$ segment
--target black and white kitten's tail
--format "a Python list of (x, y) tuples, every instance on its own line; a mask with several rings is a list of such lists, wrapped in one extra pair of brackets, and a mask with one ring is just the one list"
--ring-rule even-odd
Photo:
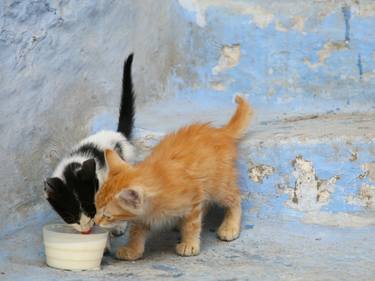
[(131, 139), (134, 123), (135, 105), (134, 107), (135, 99), (133, 88), (131, 69), (133, 58), (133, 54), (130, 54), (124, 63), (123, 71), (122, 88), (122, 93), (119, 114), (118, 128), (117, 131), (121, 133), (129, 140)]

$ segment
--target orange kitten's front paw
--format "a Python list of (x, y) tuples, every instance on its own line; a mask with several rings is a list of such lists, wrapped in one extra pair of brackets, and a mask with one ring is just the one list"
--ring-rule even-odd
[(238, 238), (240, 234), (240, 230), (239, 227), (234, 227), (222, 226), (218, 229), (217, 234), (220, 240), (226, 241), (230, 241), (234, 240)]
[(176, 253), (182, 256), (193, 256), (198, 255), (200, 251), (200, 247), (199, 243), (180, 243), (176, 245)]
[(119, 259), (123, 260), (132, 261), (136, 260), (142, 257), (143, 256), (143, 252), (136, 251), (133, 249), (126, 246), (123, 246), (116, 251), (116, 258)]

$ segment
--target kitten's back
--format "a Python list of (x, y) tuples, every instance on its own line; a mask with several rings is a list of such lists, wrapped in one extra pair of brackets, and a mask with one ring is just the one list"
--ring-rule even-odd
[(154, 176), (165, 179), (164, 185), (171, 187), (175, 185), (181, 184), (185, 178), (186, 182), (184, 185), (194, 185), (194, 183), (205, 188), (220, 186), (226, 183), (227, 178), (231, 179), (236, 176), (235, 162), (237, 158), (237, 141), (245, 132), (251, 117), (251, 109), (248, 103), (242, 98), (237, 98), (238, 107), (236, 112), (230, 120), (227, 125), (221, 128), (215, 128), (207, 124), (194, 124), (183, 128), (165, 137), (146, 160), (140, 164), (140, 167), (153, 167)]
[(157, 158), (162, 158), (163, 162), (168, 160), (172, 161), (184, 159), (188, 161), (200, 161), (205, 158), (207, 154), (214, 153), (213, 157), (216, 157), (227, 151), (230, 152), (235, 146), (238, 139), (242, 137), (245, 133), (252, 115), (252, 110), (248, 103), (241, 97), (237, 95), (236, 100), (238, 107), (235, 113), (227, 124), (220, 128), (212, 127), (209, 123), (193, 124), (182, 128), (177, 131), (166, 136), (154, 149), (149, 158), (152, 162), (161, 160)]

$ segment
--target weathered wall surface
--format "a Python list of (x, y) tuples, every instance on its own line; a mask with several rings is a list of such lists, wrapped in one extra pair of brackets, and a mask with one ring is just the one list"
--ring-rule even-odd
[(193, 87), (188, 86), (179, 92), (181, 96), (189, 96), (193, 92), (199, 97), (208, 95), (213, 99), (224, 99), (237, 93), (245, 94), (255, 107), (258, 121), (252, 126), (252, 135), (243, 143), (250, 181), (247, 187), (252, 204), (249, 210), (255, 217), (287, 216), (303, 217), (303, 222), (345, 226), (361, 226), (373, 224), (375, 185), (371, 176), (375, 154), (374, 131), (375, 87), (375, 33), (370, 31), (375, 24), (375, 3), (370, 1), (277, 1), (179, 0), (180, 5), (187, 11), (187, 19), (194, 23), (192, 44), (197, 63), (194, 67)]
[(195, 71), (197, 75), (194, 80), (201, 90), (223, 94), (239, 92), (249, 94), (251, 101), (257, 105), (269, 108), (273, 111), (281, 111), (297, 113), (316, 112), (364, 111), (374, 109), (375, 61), (375, 37), (371, 30), (374, 25), (375, 6), (373, 1), (346, 1), (342, 0), (330, 1), (274, 1), (186, 0), (179, 0), (180, 4), (185, 8), (194, 26), (194, 40), (196, 57), (205, 63), (198, 63)]
[(123, 61), (130, 52), (135, 52), (134, 73), (138, 103), (142, 104), (145, 100), (151, 101), (162, 97), (170, 75), (176, 64), (184, 62), (184, 57), (180, 47), (187, 38), (184, 32), (186, 25), (179, 20), (178, 11), (174, 2), (138, 1), (13, 1), (7, 0), (0, 3), (0, 110), (1, 114), (0, 123), (1, 132), (0, 141), (1, 183), (0, 230), (19, 222), (23, 223), (27, 215), (42, 214), (38, 209), (46, 207), (42, 198), (42, 179), (49, 175), (59, 159), (78, 140), (89, 134), (91, 121), (98, 115), (100, 119), (92, 126), (101, 127), (116, 115), (119, 101)]
[[(370, 31), (375, 24), (375, 3), (371, 1), (276, 1), (179, 0), (186, 20), (192, 23), (188, 55), (191, 63), (182, 74), (172, 77), (179, 88), (177, 92), (178, 98), (165, 107), (168, 113), (158, 115), (152, 124), (163, 132), (166, 125), (158, 125), (157, 121), (173, 115), (179, 116), (178, 120), (170, 120), (168, 129), (175, 128), (191, 120), (214, 120), (221, 125), (227, 118), (231, 97), (238, 93), (246, 95), (255, 107), (256, 117), (249, 136), (243, 143), (243, 154), (244, 158), (243, 173), (251, 180), (244, 185), (244, 196), (252, 202), (245, 206), (244, 215), (253, 215), (251, 220), (273, 216), (301, 218), (303, 222), (343, 226), (375, 225), (374, 210), (375, 183), (371, 177), (375, 155), (374, 131), (375, 105), (375, 34)], [(173, 104), (185, 100), (185, 109), (173, 108)], [(151, 123), (144, 121), (144, 127)]]
[[(375, 112), (375, 4), (372, 0), (282, 1), (178, 0), (172, 1), (54, 1), (50, 0), (22, 1), (5, 0), (0, 3), (0, 113), (0, 142), (1, 180), (0, 229), (6, 230), (23, 224), (25, 220), (47, 215), (49, 209), (42, 197), (42, 179), (50, 173), (60, 157), (77, 141), (91, 132), (113, 126), (119, 99), (122, 61), (130, 52), (135, 51), (134, 76), (139, 111), (145, 108), (154, 109), (148, 116), (139, 118), (138, 124), (152, 130), (161, 122), (173, 124), (184, 117), (177, 105), (179, 99), (190, 99), (202, 111), (227, 104), (235, 93), (246, 94), (263, 120), (289, 116), (315, 118), (323, 113), (333, 115)], [(369, 168), (364, 181), (353, 183), (350, 178), (358, 176), (362, 165), (373, 165), (373, 152), (365, 153), (362, 159), (345, 164), (346, 177), (340, 182), (352, 186), (349, 190), (352, 195), (349, 199), (347, 192), (335, 193), (334, 188), (340, 159), (335, 162), (331, 157), (312, 159), (315, 152), (322, 152), (321, 146), (305, 148), (305, 141), (300, 138), (293, 148), (258, 147), (247, 156), (251, 166), (250, 180), (259, 180), (264, 173), (269, 175), (262, 185), (272, 198), (279, 198), (271, 206), (286, 206), (292, 210), (301, 211), (318, 207), (304, 198), (319, 196), (319, 208), (332, 208), (342, 212), (343, 207), (338, 199), (330, 206), (327, 196), (333, 194), (343, 197), (355, 210), (371, 203), (375, 197), (370, 178), (374, 168)], [(363, 128), (356, 136), (358, 150), (371, 151), (374, 146), (369, 137), (366, 146), (362, 146), (360, 135), (371, 127)], [(147, 107), (162, 98), (175, 98), (177, 102), (164, 107)], [(303, 179), (297, 186), (291, 179), (281, 190), (275, 189), (286, 175)], [(307, 179), (306, 173), (330, 181), (320, 190), (320, 179)], [(155, 112), (166, 116), (162, 121), (150, 115)], [(224, 119), (217, 109), (218, 114), (209, 116), (211, 120)], [(306, 186), (317, 187), (305, 197)], [(201, 117), (193, 108), (184, 113)], [(321, 122), (311, 130), (318, 128), (328, 120), (318, 118)], [(308, 126), (298, 134), (305, 137)], [(297, 164), (293, 167), (289, 164), (294, 158)], [(345, 122), (338, 116), (337, 125)], [(260, 190), (255, 182), (254, 194)], [(263, 130), (267, 130), (268, 123), (264, 121)], [(335, 156), (340, 149), (331, 151)], [(273, 138), (271, 132), (265, 139)], [(330, 174), (321, 172), (332, 169)], [(349, 121), (353, 129), (356, 123)], [(351, 146), (344, 151), (353, 151)], [(292, 121), (288, 126), (296, 127)], [(254, 202), (262, 202), (260, 197)]]

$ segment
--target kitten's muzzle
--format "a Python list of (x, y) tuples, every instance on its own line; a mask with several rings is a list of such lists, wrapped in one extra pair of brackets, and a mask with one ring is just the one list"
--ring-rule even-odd
[(95, 216), (94, 219), (94, 221), (96, 225), (100, 225), (101, 221), (102, 221), (102, 217)]

